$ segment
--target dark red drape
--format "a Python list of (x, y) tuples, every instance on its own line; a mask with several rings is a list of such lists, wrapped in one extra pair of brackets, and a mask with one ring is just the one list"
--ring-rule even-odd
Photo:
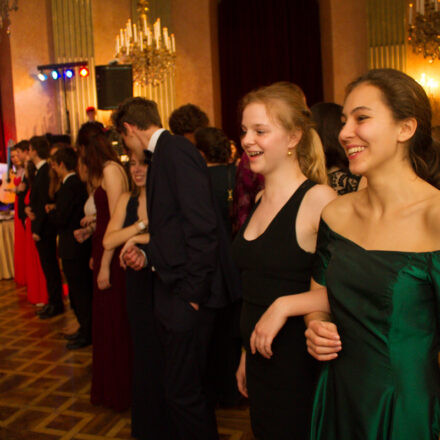
[(219, 22), (219, 47), (223, 129), (233, 140), (238, 140), (240, 123), (237, 109), (240, 98), (252, 89), (278, 81), (291, 81), (299, 85), (305, 92), (309, 106), (323, 100), (320, 38), (319, 9), (318, 0), (220, 0), (218, 12)]

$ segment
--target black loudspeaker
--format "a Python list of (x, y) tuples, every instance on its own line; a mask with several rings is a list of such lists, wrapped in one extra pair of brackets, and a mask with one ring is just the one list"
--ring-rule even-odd
[(133, 96), (133, 90), (132, 65), (101, 65), (99, 66), (95, 66), (96, 82), (97, 96), (98, 109), (105, 110), (114, 109), (118, 107), (118, 105), (126, 99)]

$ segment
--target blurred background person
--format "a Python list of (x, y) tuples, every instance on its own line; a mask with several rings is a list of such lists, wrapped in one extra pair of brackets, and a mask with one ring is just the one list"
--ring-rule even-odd
[(30, 303), (41, 307), (40, 310), (48, 303), (48, 296), (46, 279), (42, 268), (39, 254), (37, 250), (35, 242), (32, 235), (32, 228), (31, 223), (34, 216), (29, 206), (30, 194), (34, 179), (36, 170), (34, 163), (30, 160), (26, 161), (25, 179), (20, 185), (23, 194), (23, 198), (25, 221), (25, 261), (26, 273), (27, 299)]
[(49, 144), (47, 140), (44, 136), (34, 136), (30, 141), (29, 155), (30, 159), (34, 164), (36, 169), (36, 173), (31, 186), (28, 211), (31, 215), (31, 221), (32, 235), (38, 251), (42, 268), (45, 275), (49, 300), (47, 305), (37, 312), (40, 319), (47, 319), (58, 315), (64, 312), (62, 281), (60, 269), (57, 256), (56, 229), (50, 220), (45, 210), (45, 205), (51, 203), (49, 195), (50, 178), (49, 173), (49, 165), (47, 162), (49, 155)]
[(91, 240), (86, 240), (81, 243), (75, 240), (74, 231), (80, 227), (80, 221), (83, 216), (83, 208), (88, 196), (86, 186), (78, 177), (75, 172), (78, 160), (76, 152), (71, 147), (62, 147), (52, 154), (51, 166), (59, 178), (61, 185), (56, 193), (54, 205), (46, 205), (46, 209), (52, 222), (56, 225), (59, 237), (59, 256), (62, 261), (63, 271), (67, 281), (70, 303), (79, 324), (79, 328), (74, 334), (65, 336), (68, 340), (67, 349), (76, 349), (91, 345), (92, 294), (93, 284), (92, 273), (89, 267), (89, 262), (91, 250)]
[[(92, 322), (92, 334), (93, 354), (91, 400), (92, 404), (105, 406), (118, 411), (125, 411), (130, 406), (131, 362), (131, 344), (127, 314), (125, 288), (125, 274), (120, 265), (118, 257), (113, 250), (104, 250), (102, 241), (111, 215), (114, 211), (117, 201), (123, 192), (128, 191), (128, 179), (116, 152), (112, 147), (101, 124), (96, 122), (89, 122), (82, 125), (78, 133), (77, 142), (80, 160), (86, 168), (89, 186), (94, 189), (94, 200), (96, 208), (96, 228), (93, 233), (92, 242), (93, 276), (94, 280)], [(84, 227), (86, 235), (79, 238), (83, 239), (92, 234), (93, 226)]]
[(106, 231), (103, 242), (105, 249), (113, 249), (125, 245), (120, 252), (121, 263), (126, 270), (127, 309), (134, 349), (131, 415), (132, 421), (131, 426), (133, 438), (144, 439), (152, 438), (157, 439), (170, 438), (167, 432), (169, 424), (161, 392), (163, 364), (154, 321), (152, 291), (151, 287), (152, 279), (152, 272), (145, 267), (138, 271), (125, 266), (123, 259), (124, 251), (132, 244), (145, 243), (149, 242), (146, 194), (146, 183), (147, 167), (143, 153), (140, 159), (135, 152), (129, 152), (130, 159), (129, 168), (132, 184), (132, 190), (123, 194), (119, 199)]
[(330, 186), (340, 195), (359, 190), (358, 189), (361, 177), (351, 173), (348, 167), (348, 159), (342, 146), (340, 145), (338, 137), (343, 126), (342, 121), (342, 106), (334, 103), (319, 103), (311, 106), (312, 117), (316, 125), (316, 129), (321, 139), (324, 148), (328, 177)]
[[(14, 278), (16, 283), (20, 285), (26, 285), (26, 259), (25, 255), (26, 250), (25, 229), (24, 218), (20, 218), (19, 200), (23, 198), (19, 189), (20, 185), (24, 180), (25, 176), (25, 167), (24, 163), (20, 158), (20, 150), (16, 147), (21, 143), (17, 143), (13, 148), (11, 152), (11, 162), (15, 171), (15, 175), (13, 179), (15, 196), (14, 205)], [(28, 141), (20, 141), (22, 142), (28, 146)]]
[[(241, 310), (241, 298), (217, 311), (212, 340), (208, 368), (209, 379), (213, 401), (225, 407), (237, 405), (240, 398), (235, 377), (235, 373), (239, 363), (241, 352), (241, 340), (239, 326), (239, 318)], [(235, 163), (230, 163), (231, 151), (231, 143), (223, 131), (214, 127), (198, 128), (195, 133), (195, 145), (206, 161), (211, 181), (216, 207), (219, 212), (230, 241), (232, 240), (232, 211), (236, 169)], [(238, 274), (234, 271), (228, 274), (226, 288), (232, 291), (241, 291), (241, 284)], [(230, 298), (235, 295), (227, 294)]]
[(197, 106), (189, 103), (174, 110), (169, 117), (169, 126), (173, 134), (184, 136), (194, 144), (195, 142), (194, 133), (198, 128), (207, 127), (209, 124), (209, 119), (206, 113)]

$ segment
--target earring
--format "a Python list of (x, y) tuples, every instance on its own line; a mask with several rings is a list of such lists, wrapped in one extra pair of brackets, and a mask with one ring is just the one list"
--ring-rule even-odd
[(288, 156), (292, 156), (293, 153), (292, 150), (289, 149), (287, 153)]

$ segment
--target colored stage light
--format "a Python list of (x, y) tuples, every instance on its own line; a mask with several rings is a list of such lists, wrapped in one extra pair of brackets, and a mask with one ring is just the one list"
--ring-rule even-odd
[(84, 78), (88, 76), (89, 75), (89, 71), (88, 68), (84, 67), (82, 67), (79, 71), (80, 76), (84, 77)]
[(74, 71), (72, 69), (68, 69), (64, 71), (65, 78), (70, 79), (74, 76)]
[(41, 72), (40, 71), (37, 75), (38, 79), (42, 82), (46, 81), (47, 79), (47, 75)]
[(56, 70), (52, 70), (51, 73), (52, 78), (55, 80), (57, 80), (59, 77), (60, 76), (58, 71)]

